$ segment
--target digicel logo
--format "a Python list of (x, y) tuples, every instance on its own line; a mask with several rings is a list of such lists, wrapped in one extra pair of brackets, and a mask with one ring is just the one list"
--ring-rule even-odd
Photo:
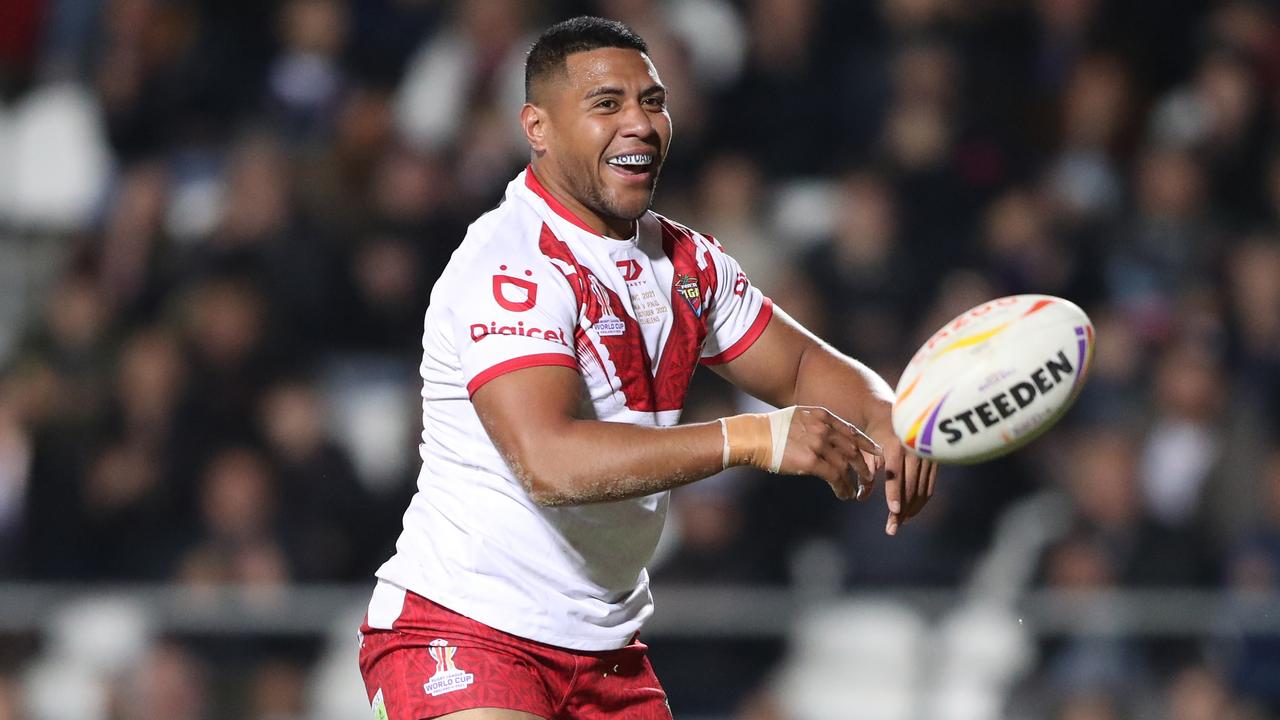
[(489, 335), (501, 335), (526, 337), (549, 340), (568, 347), (568, 343), (565, 341), (563, 331), (557, 330), (546, 330), (535, 327), (526, 327), (522, 321), (518, 322), (516, 326), (505, 325), (498, 327), (494, 321), (488, 324), (478, 323), (470, 325), (471, 340), (478, 341)]
[[(534, 282), (511, 276), (495, 274), (492, 278), (492, 287), (493, 297), (500, 307), (512, 312), (523, 312), (531, 309), (536, 306), (538, 286)], [(533, 274), (531, 270), (526, 269), (523, 274), (529, 277)], [(509, 267), (503, 263), (499, 270), (506, 271)]]

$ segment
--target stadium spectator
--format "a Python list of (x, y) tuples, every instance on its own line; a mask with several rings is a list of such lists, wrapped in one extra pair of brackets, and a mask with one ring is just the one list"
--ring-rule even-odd
[(1135, 162), (1134, 205), (1111, 229), (1106, 269), (1110, 298), (1129, 318), (1134, 331), (1147, 342), (1170, 341), (1175, 330), (1178, 299), (1204, 286), (1214, 262), (1219, 238), (1205, 198), (1205, 171), (1188, 150), (1172, 145), (1153, 145), (1141, 152)]
[(1206, 505), (1203, 497), (1211, 475), (1221, 464), (1227, 423), (1222, 416), (1222, 399), (1225, 395), (1219, 365), (1209, 348), (1187, 342), (1169, 348), (1158, 357), (1152, 391), (1155, 405), (1143, 445), (1139, 474), (1145, 514), (1168, 527), (1182, 530), (1198, 526), (1205, 530), (1205, 519), (1199, 510)]
[(1194, 525), (1178, 526), (1164, 524), (1144, 503), (1140, 484), (1141, 444), (1131, 433), (1119, 428), (1093, 428), (1080, 434), (1073, 445), (1079, 461), (1070, 468), (1057, 468), (1058, 481), (1066, 484), (1076, 515), (1076, 529), (1103, 550), (1107, 577), (1127, 587), (1178, 586), (1203, 586), (1216, 582), (1218, 575), (1216, 558), (1201, 528)]
[(1175, 675), (1166, 693), (1165, 716), (1173, 720), (1241, 720), (1248, 717), (1240, 704), (1233, 701), (1223, 680), (1216, 672), (1204, 667), (1188, 667)]
[(327, 435), (324, 422), (326, 414), (316, 391), (302, 381), (285, 381), (274, 385), (266, 390), (260, 405), (259, 418), (279, 484), (280, 527), (296, 578), (300, 581), (359, 580), (365, 573), (364, 559), (372, 550), (368, 529), (373, 518), (373, 500), (361, 484), (346, 453)]
[[(1225, 319), (1235, 383), (1242, 392), (1234, 400), (1236, 407), (1246, 411), (1271, 433), (1280, 432), (1280, 363), (1280, 314), (1273, 310), (1280, 307), (1280, 224), (1277, 231), (1252, 235), (1235, 243), (1228, 250), (1223, 281), (1226, 306)], [(1276, 188), (1280, 188), (1280, 172), (1277, 172)]]
[(123, 720), (145, 720), (149, 718), (162, 717), (178, 720), (202, 720), (208, 717), (212, 708), (209, 670), (190, 648), (179, 642), (166, 640), (156, 643), (123, 680), (116, 695), (117, 711)]
[(198, 587), (240, 583), (253, 586), (279, 586), (288, 583), (295, 573), (282, 538), (283, 529), (279, 522), (279, 483), (262, 454), (246, 448), (230, 448), (217, 453), (204, 470), (198, 496), (200, 533), (183, 552), (177, 568), (176, 579), (189, 586)]
[[(854, 171), (844, 178), (839, 189), (842, 200), (837, 210), (831, 237), (822, 239), (806, 252), (799, 269), (813, 283), (816, 295), (822, 299), (826, 337), (840, 349), (873, 364), (900, 362), (896, 350), (910, 341), (903, 336), (909, 329), (904, 321), (912, 297), (920, 296), (917, 281), (906, 269), (908, 257), (900, 238), (899, 205), (892, 186), (878, 173)], [(848, 312), (856, 306), (858, 313)]]
[[(1270, 600), (1280, 587), (1280, 447), (1272, 446), (1261, 469), (1262, 491), (1260, 501), (1264, 514), (1259, 523), (1243, 535), (1241, 542), (1232, 549), (1227, 559), (1227, 579), (1231, 593), (1224, 604), (1224, 620), (1227, 626), (1266, 616), (1273, 604)], [(1269, 708), (1272, 714), (1280, 710), (1280, 692), (1272, 680), (1280, 670), (1280, 642), (1272, 635), (1238, 632), (1228, 638), (1225, 649), (1230, 669), (1229, 677), (1233, 689)]]
[(299, 663), (284, 659), (271, 659), (263, 662), (256, 668), (249, 692), (249, 710), (247, 717), (257, 720), (299, 720), (306, 717), (305, 696), (306, 671)]
[[(717, 113), (710, 136), (716, 143), (749, 152), (767, 176), (775, 179), (821, 171), (829, 171), (834, 149), (827, 144), (837, 135), (832, 131), (833, 117), (821, 101), (821, 96), (830, 85), (822, 58), (816, 55), (821, 46), (810, 41), (818, 31), (820, 7), (816, 0), (762, 0), (751, 4), (747, 20), (750, 51), (745, 69), (736, 82), (724, 89), (720, 105), (732, 107), (751, 107), (764, 98), (788, 111), (753, 118), (751, 113)], [(796, 127), (804, 127), (806, 132), (795, 132)]]
[(717, 237), (723, 237), (727, 248), (737, 257), (745, 272), (763, 289), (772, 290), (785, 270), (778, 266), (778, 254), (771, 235), (772, 228), (764, 205), (766, 201), (764, 179), (757, 164), (750, 156), (736, 153), (721, 153), (707, 159), (697, 185), (695, 206), (688, 211), (701, 227), (717, 227)]
[(294, 143), (302, 144), (318, 141), (330, 134), (326, 124), (331, 121), (347, 82), (340, 58), (347, 42), (348, 26), (348, 8), (335, 0), (291, 0), (281, 5), (277, 22), (280, 49), (267, 69), (268, 105), (277, 116), (274, 124)]
[(528, 48), (527, 4), (511, 0), (463, 0), (456, 4), (456, 21), (443, 28), (420, 47), (407, 66), (395, 102), (396, 125), (404, 138), (418, 151), (437, 153), (447, 150), (458, 155), (453, 182), (455, 189), (472, 199), (480, 200), (486, 191), (519, 166), (525, 149), (518, 129), (504, 119), (503, 109), (518, 107), (522, 101), (523, 87), (521, 73), (523, 54)]

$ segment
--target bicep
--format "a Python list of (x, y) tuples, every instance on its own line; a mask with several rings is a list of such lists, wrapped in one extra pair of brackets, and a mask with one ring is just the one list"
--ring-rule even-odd
[(488, 435), (503, 456), (523, 479), (521, 468), (529, 468), (536, 460), (536, 453), (547, 448), (552, 440), (573, 420), (580, 401), (581, 377), (576, 370), (560, 365), (545, 365), (525, 368), (506, 373), (487, 382), (474, 393), (472, 401), (478, 416)]
[(711, 367), (724, 378), (751, 395), (777, 407), (784, 407), (794, 404), (796, 385), (802, 359), (807, 349), (818, 346), (820, 341), (778, 307), (774, 306), (772, 315), (764, 330), (751, 346), (731, 361)]

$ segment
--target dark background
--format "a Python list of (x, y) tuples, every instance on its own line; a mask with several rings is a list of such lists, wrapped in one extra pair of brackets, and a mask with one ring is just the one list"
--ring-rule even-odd
[[(419, 335), (431, 286), (472, 220), (497, 202), (504, 185), (528, 160), (517, 123), (523, 51), (542, 26), (581, 11), (623, 19), (645, 36), (670, 95), (676, 136), (655, 207), (718, 238), (775, 301), (834, 345), (879, 369), (892, 382), (919, 342), (960, 310), (995, 296), (1033, 291), (1067, 296), (1090, 312), (1099, 333), (1092, 375), (1076, 407), (1051, 434), (1003, 461), (945, 471), (938, 497), (896, 540), (883, 537), (884, 504), (840, 505), (820, 482), (729, 473), (675, 493), (669, 540), (652, 567), (655, 585), (797, 588), (816, 562), (843, 590), (953, 590), (970, 585), (1013, 509), (1051, 501), (1049, 530), (1022, 552), (1030, 571), (1013, 591), (1166, 589), (1275, 592), (1280, 567), (1280, 5), (1267, 1), (1130, 3), (1095, 0), (754, 0), (548, 2), (392, 0), (6, 0), (0, 8), (0, 579), (81, 587), (141, 582), (193, 588), (236, 583), (289, 589), (315, 583), (365, 583), (390, 552), (417, 470)], [(999, 696), (1031, 717), (1268, 717), (1280, 697), (1280, 654), (1275, 637), (1090, 640), (1039, 635), (1030, 669)], [(180, 636), (157, 639), (109, 692), (110, 717), (151, 717), (127, 700), (149, 686), (164, 717), (319, 717), (306, 692), (318, 649), (315, 642)], [(788, 718), (775, 678), (792, 640), (658, 641), (653, 655), (680, 715)], [(32, 717), (29, 671), (42, 646), (40, 633), (0, 643), (0, 718)], [(750, 405), (706, 372), (698, 374), (686, 419), (711, 419)]]

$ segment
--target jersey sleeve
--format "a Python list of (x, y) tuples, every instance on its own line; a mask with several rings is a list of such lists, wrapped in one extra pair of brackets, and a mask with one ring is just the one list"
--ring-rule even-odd
[(575, 296), (562, 275), (542, 258), (494, 260), (490, 263), (474, 261), (460, 284), (453, 302), (452, 329), (468, 394), (472, 397), (480, 387), (503, 374), (530, 367), (556, 365), (578, 369), (573, 340), (578, 311)]
[(708, 322), (708, 334), (702, 350), (701, 363), (707, 365), (727, 363), (745, 352), (762, 334), (772, 315), (772, 301), (751, 283), (737, 261), (723, 251), (719, 244), (712, 241), (711, 258), (714, 263), (718, 279), (717, 288), (712, 300)]

